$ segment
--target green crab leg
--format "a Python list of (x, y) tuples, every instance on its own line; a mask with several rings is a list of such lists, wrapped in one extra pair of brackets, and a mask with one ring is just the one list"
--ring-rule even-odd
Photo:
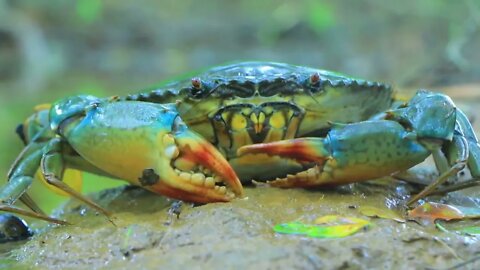
[(34, 212), (26, 210), (10, 205), (0, 204), (0, 211), (4, 211), (30, 217), (58, 224), (63, 225), (70, 225), (70, 223), (66, 221), (61, 220), (49, 217), (49, 216)]
[[(447, 143), (444, 152), (438, 150), (431, 152), (436, 162), (437, 167), (442, 174), (437, 180), (433, 182), (422, 191), (407, 202), (409, 206), (418, 200), (431, 194), (450, 192), (473, 186), (479, 185), (480, 169), (480, 147), (476, 136), (470, 123), (465, 115), (461, 110), (457, 109), (456, 114), (456, 132), (451, 143)], [(464, 168), (467, 164), (474, 179), (469, 180), (465, 182), (459, 183), (443, 188), (436, 190), (437, 187), (449, 179), (456, 176), (456, 174)], [(446, 171), (443, 166), (451, 166), (447, 164), (454, 164)]]
[[(407, 202), (407, 206), (411, 206), (412, 204), (436, 191), (437, 187), (449, 180), (449, 179), (456, 178), (458, 172), (459, 172), (465, 168), (469, 154), (468, 144), (466, 138), (462, 135), (456, 133), (450, 143), (447, 142), (446, 153), (442, 152), (441, 145), (429, 145), (437, 168), (441, 175), (426, 187), (419, 193), (414, 196)], [(453, 165), (450, 165), (450, 160)]]
[(44, 148), (44, 152), (40, 164), (41, 169), (44, 176), (48, 183), (64, 191), (69, 194), (73, 197), (85, 203), (103, 214), (108, 217), (110, 217), (111, 213), (102, 207), (80, 193), (73, 189), (69, 186), (63, 182), (59, 180), (63, 174), (65, 167), (62, 156), (62, 147), (63, 141), (59, 138), (55, 138), (50, 140), (48, 144)]
[[(36, 204), (32, 203), (33, 201), (24, 193), (30, 186), (33, 180), (33, 176), (36, 172), (43, 152), (42, 148), (46, 145), (45, 139), (49, 131), (46, 127), (37, 133), (20, 153), (10, 168), (7, 174), (8, 183), (0, 190), (0, 201), (9, 204), (14, 204), (19, 198), (28, 202), (24, 203), (35, 212), (42, 212)], [(25, 196), (25, 200), (21, 198)], [(32, 209), (36, 207), (36, 210)]]
[(446, 181), (451, 177), (454, 176), (465, 167), (465, 163), (458, 163), (442, 174), (433, 182), (424, 189), (419, 193), (414, 196), (407, 202), (407, 206), (410, 206), (419, 200), (433, 193), (438, 186), (442, 184)]
[(466, 181), (440, 188), (436, 190), (431, 193), (433, 195), (440, 194), (444, 194), (464, 189), (473, 187), (480, 186), (480, 181), (477, 180), (479, 179), (471, 179)]
[(33, 200), (28, 194), (27, 191), (20, 196), (19, 200), (33, 211), (40, 214), (47, 215), (43, 211)]
[(0, 189), (0, 202), (11, 205), (15, 203), (20, 196), (28, 189), (33, 181), (33, 176), (38, 168), (39, 163), (42, 155), (42, 149), (37, 149), (33, 152), (27, 151), (21, 152), (28, 155), (26, 157), (20, 156), (15, 163), (11, 170), (11, 173), (9, 173), (9, 179), (7, 183), (4, 187)]
[[(33, 180), (33, 176), (37, 170), (43, 153), (42, 147), (44, 144), (31, 143), (25, 149), (16, 160), (9, 173), (9, 179), (7, 183), (0, 191), (0, 210), (15, 213), (21, 215), (32, 217), (59, 224), (68, 224), (67, 222), (47, 216), (39, 208), (36, 204), (30, 204), (31, 199), (25, 192), (30, 186)], [(12, 205), (19, 199), (22, 200), (29, 207), (34, 211), (25, 210)]]
[(468, 157), (468, 166), (470, 170), (473, 177), (478, 179), (480, 176), (480, 145), (471, 125), (467, 117), (461, 110), (457, 109), (456, 115), (457, 121), (457, 126), (461, 128), (462, 135), (467, 139), (468, 145), (469, 156)]

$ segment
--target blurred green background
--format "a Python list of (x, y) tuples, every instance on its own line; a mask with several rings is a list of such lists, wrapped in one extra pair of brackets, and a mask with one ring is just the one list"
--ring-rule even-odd
[[(10, 165), (23, 147), (13, 129), (30, 114), (34, 105), (51, 102), (64, 96), (85, 93), (103, 96), (132, 93), (188, 71), (241, 60), (263, 60), (283, 62), (334, 70), (353, 75), (392, 83), (399, 88), (423, 87), (436, 89), (450, 85), (475, 84), (480, 78), (480, 0), (451, 1), (425, 0), (421, 1), (373, 0), (326, 1), (314, 0), (295, 1), (259, 0), (232, 1), (154, 0), (129, 1), (125, 0), (80, 0), (72, 1), (0, 0), (0, 174), (5, 176)], [(88, 175), (84, 190), (88, 192), (117, 183)], [(49, 209), (57, 202), (57, 197), (34, 186), (36, 199)]]

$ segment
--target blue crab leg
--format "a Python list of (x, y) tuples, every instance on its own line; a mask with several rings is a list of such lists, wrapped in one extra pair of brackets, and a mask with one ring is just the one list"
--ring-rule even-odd
[(456, 107), (451, 98), (445, 95), (424, 90), (420, 90), (409, 102), (386, 113), (386, 119), (393, 120), (403, 124), (407, 129), (411, 129), (417, 134), (416, 139), (431, 152), (437, 168), (441, 176), (431, 183), (418, 195), (411, 199), (407, 204), (411, 204), (417, 200), (434, 192), (435, 188), (446, 181), (456, 181), (458, 179), (455, 173), (461, 171), (467, 164), (475, 178), (479, 175), (480, 154), (480, 146), (470, 123), (464, 113)]
[(406, 205), (409, 206), (413, 204), (419, 200), (435, 192), (440, 185), (453, 178), (456, 179), (457, 173), (464, 169), (467, 164), (468, 154), (468, 149), (467, 140), (462, 136), (454, 136), (454, 137), (448, 148), (447, 154), (449, 158), (449, 162), (454, 156), (453, 166), (448, 164), (446, 168), (441, 165), (447, 158), (445, 157), (443, 152), (439, 149), (432, 150), (432, 155), (436, 164), (438, 170), (440, 171), (441, 175), (426, 187), (422, 191), (411, 198), (410, 198)]
[(468, 143), (468, 166), (470, 170), (472, 175), (475, 178), (480, 178), (480, 145), (471, 125), (466, 115), (461, 110), (457, 108), (456, 115), (457, 122), (457, 126), (461, 131), (462, 134), (466, 139)]
[[(479, 185), (480, 169), (480, 146), (476, 136), (470, 123), (465, 115), (461, 110), (456, 109), (456, 124), (454, 137), (451, 142), (447, 142), (441, 151), (432, 151), (433, 156), (437, 166), (442, 175), (429, 185), (423, 190), (408, 201), (406, 205), (411, 205), (420, 199), (432, 194), (450, 192), (473, 186)], [(445, 182), (450, 179), (457, 180), (457, 173), (464, 169), (467, 164), (474, 179), (458, 183), (455, 183), (447, 187), (436, 190), (436, 188)]]
[(432, 182), (432, 175), (428, 176), (428, 173), (424, 173), (426, 177), (421, 177), (422, 173), (406, 171), (404, 172), (400, 172), (391, 176), (399, 180), (422, 185), (427, 186), (431, 184), (437, 186), (445, 182), (445, 181), (456, 180), (456, 175), (452, 172), (448, 173), (446, 172), (451, 171), (454, 166), (455, 170), (462, 169), (465, 167), (468, 156), (468, 143), (465, 137), (458, 134), (455, 134), (451, 142), (446, 143), (445, 145), (439, 144), (430, 144), (429, 147), (437, 169), (440, 174), (445, 174), (448, 178), (440, 177), (437, 179), (441, 179), (439, 183)]

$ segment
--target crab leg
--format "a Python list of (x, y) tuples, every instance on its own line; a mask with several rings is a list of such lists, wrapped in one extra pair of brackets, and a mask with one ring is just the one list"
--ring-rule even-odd
[(43, 214), (38, 213), (22, 209), (11, 205), (1, 204), (0, 205), (0, 211), (4, 211), (30, 217), (54, 223), (61, 225), (67, 225), (71, 224), (69, 222), (53, 218), (50, 217)]
[(442, 174), (433, 182), (422, 190), (422, 191), (411, 198), (409, 200), (407, 203), (407, 206), (410, 206), (419, 200), (433, 193), (437, 187), (446, 181), (451, 177), (454, 176), (465, 167), (465, 163), (458, 163)]
[(20, 198), (19, 198), (21, 202), (31, 209), (33, 211), (40, 214), (46, 215), (44, 211), (38, 206), (28, 194), (26, 191), (25, 194), (24, 192)]
[(434, 145), (430, 144), (431, 152), (437, 168), (440, 173), (440, 176), (427, 186), (419, 193), (412, 197), (407, 203), (408, 206), (429, 195), (436, 191), (437, 187), (449, 180), (449, 179), (456, 178), (458, 172), (464, 169), (467, 163), (469, 151), (466, 138), (458, 134), (453, 137), (451, 142), (447, 143), (445, 148), (446, 154), (441, 149), (442, 145)]
[[(480, 184), (479, 180), (480, 176), (480, 145), (471, 125), (464, 113), (457, 108), (456, 113), (456, 120), (455, 133), (451, 142), (447, 142), (445, 146), (441, 149), (432, 149), (432, 155), (441, 174), (436, 180), (431, 183), (420, 192), (408, 201), (406, 205), (411, 205), (420, 199), (434, 193), (442, 193), (455, 191)], [(465, 182), (457, 183), (437, 190), (436, 188), (448, 180), (453, 178), (456, 181), (457, 173), (464, 169), (467, 164), (471, 174), (474, 178)]]
[(415, 134), (408, 132), (397, 122), (385, 120), (377, 120), (345, 125), (334, 124), (332, 129), (325, 138), (302, 138), (262, 144), (251, 145), (242, 147), (238, 150), (238, 154), (255, 153), (263, 153), (296, 159), (301, 162), (311, 162), (316, 163), (313, 167), (305, 171), (269, 182), (272, 186), (287, 187), (304, 187), (324, 185), (335, 185), (377, 178), (389, 175), (399, 171), (403, 171), (419, 163), (429, 156), (430, 152), (413, 138)]
[[(6, 211), (37, 218), (60, 224), (67, 224), (63, 221), (48, 217), (31, 199), (25, 192), (30, 186), (33, 180), (33, 176), (36, 172), (40, 164), (43, 172), (49, 184), (54, 185), (106, 215), (109, 217), (110, 213), (90, 200), (71, 188), (60, 180), (64, 170), (63, 160), (61, 156), (61, 138), (54, 138), (46, 142), (39, 142), (42, 133), (39, 133), (37, 137), (32, 139), (33, 141), (29, 143), (19, 156), (8, 174), (9, 179), (7, 184), (0, 190), (0, 201), (5, 205), (0, 205), (0, 209)], [(28, 211), (12, 206), (18, 199), (22, 200), (33, 212)]]
[(52, 138), (48, 143), (43, 150), (44, 152), (40, 164), (41, 169), (44, 176), (48, 183), (64, 191), (73, 197), (85, 203), (103, 214), (108, 217), (110, 217), (111, 213), (102, 207), (69, 186), (60, 180), (62, 177), (65, 166), (62, 156), (62, 140), (59, 138)]
[(480, 145), (471, 125), (467, 117), (461, 110), (457, 108), (456, 112), (457, 126), (460, 130), (462, 136), (466, 138), (468, 145), (468, 161), (467, 163), (473, 177), (476, 178), (480, 178)]
[(19, 197), (29, 188), (33, 180), (33, 176), (38, 168), (39, 163), (42, 155), (42, 144), (29, 144), (19, 156), (10, 170), (8, 174), (8, 181), (6, 185), (0, 190), (0, 202), (6, 204), (10, 205), (16, 202)]
[[(40, 210), (36, 204), (30, 204), (31, 199), (25, 192), (30, 186), (33, 180), (33, 176), (37, 170), (42, 156), (44, 143), (37, 143), (31, 142), (19, 156), (12, 167), (8, 175), (9, 178), (7, 184), (0, 189), (0, 210), (40, 219), (59, 224), (68, 224), (67, 222), (47, 216)], [(27, 206), (31, 208), (33, 211), (25, 210), (12, 205), (19, 199), (26, 202)]]

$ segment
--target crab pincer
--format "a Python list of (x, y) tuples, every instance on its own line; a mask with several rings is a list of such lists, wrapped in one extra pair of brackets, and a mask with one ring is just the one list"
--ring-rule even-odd
[[(409, 102), (401, 105), (385, 114), (384, 119), (376, 119), (348, 124), (332, 124), (325, 138), (302, 138), (245, 146), (238, 149), (238, 154), (264, 153), (270, 155), (294, 159), (304, 164), (304, 171), (268, 182), (273, 186), (284, 187), (303, 187), (342, 184), (378, 178), (393, 175), (397, 175), (422, 162), (431, 154), (440, 175), (417, 195), (412, 197), (406, 204), (410, 205), (434, 192), (446, 182), (452, 185), (446, 190), (451, 191), (469, 186), (478, 185), (480, 145), (471, 125), (462, 111), (458, 109), (448, 96), (427, 91), (419, 91)], [(466, 167), (470, 169), (473, 179), (459, 183), (456, 175)]]
[(86, 96), (79, 96), (75, 102), (82, 112), (75, 112), (71, 98), (65, 102), (56, 103), (51, 111), (50, 118), (60, 136), (83, 158), (104, 172), (117, 178), (126, 180), (131, 183), (160, 194), (177, 199), (201, 203), (223, 201), (228, 201), (237, 196), (242, 196), (243, 190), (240, 181), (231, 167), (221, 153), (206, 140), (188, 128), (179, 116), (174, 106), (134, 101), (107, 101)]
[[(304, 187), (320, 185), (323, 184), (318, 182), (321, 170), (319, 166), (322, 166), (327, 160), (332, 159), (328, 148), (325, 147), (324, 139), (318, 138), (300, 138), (296, 139), (293, 139), (267, 143), (263, 143), (243, 146), (238, 149), (237, 154), (240, 156), (246, 154), (257, 154), (261, 153), (295, 160), (300, 163), (309, 164), (313, 163), (316, 164), (312, 167), (296, 174), (289, 174), (282, 178), (278, 177), (274, 180), (266, 182), (272, 186), (281, 187)], [(332, 178), (327, 182), (335, 182)]]
[(296, 160), (304, 164), (304, 170), (295, 174), (290, 174), (283, 178), (278, 178), (268, 183), (273, 186), (286, 187), (307, 187), (325, 185), (338, 185), (377, 178), (387, 176), (399, 171), (403, 171), (421, 162), (431, 154), (419, 141), (410, 139), (413, 135), (397, 122), (385, 120), (375, 120), (349, 124), (333, 124), (332, 128), (325, 138), (318, 138), (308, 137), (240, 147), (237, 154), (262, 153)]
[[(202, 203), (220, 201), (229, 201), (236, 196), (243, 196), (243, 189), (240, 181), (232, 168), (218, 150), (208, 142), (197, 134), (187, 129), (183, 129), (174, 135), (167, 133), (163, 135), (163, 147), (165, 157), (172, 159), (161, 163), (158, 172), (160, 181), (154, 185), (144, 187), (153, 191), (173, 198)], [(139, 180), (148, 182), (148, 176), (144, 177)], [(225, 186), (218, 184), (223, 182), (232, 190), (228, 190)]]

